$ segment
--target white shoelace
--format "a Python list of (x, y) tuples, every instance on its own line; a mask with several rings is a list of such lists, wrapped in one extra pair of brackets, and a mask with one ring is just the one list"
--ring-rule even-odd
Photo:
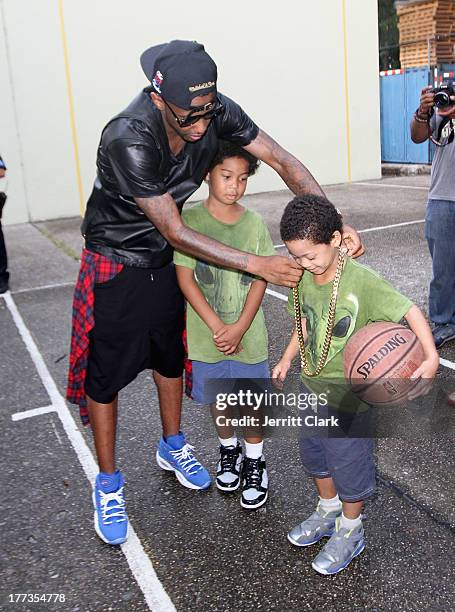
[(183, 470), (189, 474), (194, 474), (202, 468), (201, 464), (196, 459), (191, 451), (195, 448), (187, 443), (180, 449), (169, 452), (175, 459), (179, 464)]
[(99, 489), (98, 490), (100, 497), (100, 503), (103, 523), (107, 525), (112, 523), (115, 516), (115, 522), (122, 522), (126, 520), (125, 503), (123, 495), (123, 487), (114, 492), (106, 493)]

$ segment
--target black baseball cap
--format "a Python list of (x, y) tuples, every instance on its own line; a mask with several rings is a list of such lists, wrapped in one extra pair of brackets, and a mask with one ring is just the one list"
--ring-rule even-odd
[(142, 69), (152, 85), (152, 90), (161, 95), (166, 101), (170, 102), (183, 109), (187, 110), (191, 109), (191, 100), (198, 96), (207, 94), (216, 90), (217, 72), (216, 64), (206, 52), (203, 45), (194, 41), (175, 40), (170, 42), (154, 46), (143, 52), (140, 58)]

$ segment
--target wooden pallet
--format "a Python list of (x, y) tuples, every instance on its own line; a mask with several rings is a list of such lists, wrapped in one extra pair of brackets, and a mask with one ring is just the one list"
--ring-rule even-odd
[[(432, 39), (431, 44), (431, 64), (455, 62), (455, 0), (402, 0), (395, 3), (398, 19), (401, 67), (403, 68), (427, 65), (428, 61), (428, 39)], [(441, 36), (441, 40), (434, 40), (436, 36)]]

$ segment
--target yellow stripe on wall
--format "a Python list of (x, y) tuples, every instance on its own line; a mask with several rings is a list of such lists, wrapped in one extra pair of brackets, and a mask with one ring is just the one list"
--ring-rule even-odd
[(58, 4), (60, 21), (60, 27), (62, 40), (64, 60), (68, 101), (74, 154), (76, 169), (76, 173), (80, 204), (80, 212), (83, 216), (85, 208), (85, 203), (81, 173), (79, 151), (76, 126), (71, 79), (69, 60), (67, 39), (65, 29), (63, 6), (63, 0), (58, 0)]
[(344, 59), (344, 71), (345, 93), (345, 109), (346, 131), (347, 164), (347, 174), (349, 183), (352, 179), (351, 168), (351, 152), (350, 129), (349, 99), (348, 70), (347, 36), (346, 19), (346, 0), (342, 0), (342, 11), (343, 33)]

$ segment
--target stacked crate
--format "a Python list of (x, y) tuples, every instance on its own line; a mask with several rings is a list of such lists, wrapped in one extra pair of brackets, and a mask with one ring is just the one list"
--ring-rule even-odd
[(430, 43), (430, 61), (431, 65), (455, 62), (455, 0), (400, 0), (394, 3), (397, 11), (400, 40), (400, 59), (402, 68), (423, 66), (428, 64), (428, 39)]

